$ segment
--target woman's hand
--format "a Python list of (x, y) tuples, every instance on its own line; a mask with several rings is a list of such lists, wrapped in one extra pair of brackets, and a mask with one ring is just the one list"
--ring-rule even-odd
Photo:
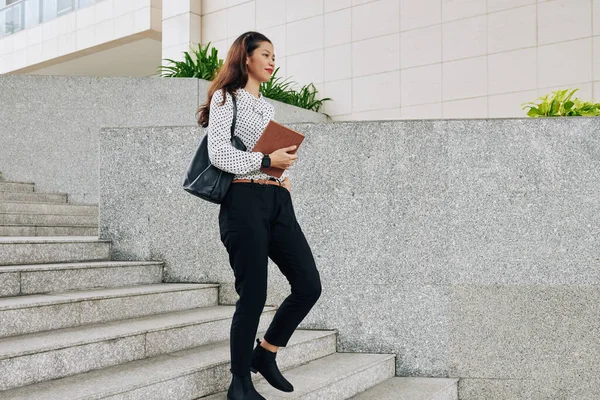
[(288, 152), (294, 150), (298, 147), (294, 145), (289, 147), (283, 148), (275, 151), (270, 154), (271, 163), (271, 167), (279, 168), (284, 170), (292, 166), (296, 160), (298, 156), (295, 154), (288, 154)]
[(290, 193), (291, 191), (291, 182), (289, 178), (290, 177), (286, 177), (282, 183), (282, 186), (286, 188)]

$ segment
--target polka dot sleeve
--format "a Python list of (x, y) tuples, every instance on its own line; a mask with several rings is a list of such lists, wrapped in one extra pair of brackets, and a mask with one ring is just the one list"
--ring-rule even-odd
[[(213, 95), (211, 99), (209, 118), (207, 143), (208, 147), (209, 159), (214, 166), (224, 171), (235, 174), (245, 174), (260, 169), (263, 156), (261, 152), (251, 152), (239, 150), (232, 146), (231, 141), (231, 126), (233, 119), (233, 101), (231, 95), (226, 92), (226, 102), (222, 106), (222, 91), (218, 90)], [(238, 114), (236, 125), (240, 122), (239, 113), (240, 103), (238, 99)]]

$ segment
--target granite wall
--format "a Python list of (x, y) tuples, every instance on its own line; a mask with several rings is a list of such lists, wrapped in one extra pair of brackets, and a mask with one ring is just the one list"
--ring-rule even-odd
[[(208, 87), (210, 82), (193, 78), (163, 79), (159, 78), (54, 76), (40, 75), (0, 75), (0, 168), (7, 180), (35, 182), (37, 191), (68, 193), (70, 203), (93, 204), (98, 203), (98, 155), (99, 131), (101, 127), (168, 126), (174, 125), (193, 126), (197, 124), (194, 114), (198, 106), (206, 101)], [(278, 119), (283, 122), (314, 122), (326, 120), (326, 116), (278, 102), (270, 101), (276, 108)]]
[[(300, 326), (306, 328), (338, 328), (338, 351), (396, 352), (398, 376), (460, 377), (460, 399), (600, 399), (600, 196), (600, 118), (571, 118), (567, 119), (449, 120), (312, 123), (290, 125), (307, 135), (291, 174), (295, 212), (312, 248), (323, 280), (323, 296)], [(100, 206), (101, 238), (113, 240), (113, 257), (120, 259), (165, 260), (167, 281), (222, 283), (221, 303), (234, 304), (233, 275), (218, 233), (218, 208), (181, 190), (182, 176), (203, 131), (195, 127), (103, 128), (100, 135)], [(290, 292), (287, 282), (271, 262), (270, 267), (268, 304), (278, 304)]]

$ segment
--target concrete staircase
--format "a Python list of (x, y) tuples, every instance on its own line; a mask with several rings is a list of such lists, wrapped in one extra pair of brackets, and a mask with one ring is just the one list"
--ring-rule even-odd
[(75, 205), (67, 203), (67, 194), (55, 194), (35, 192), (35, 183), (23, 182), (8, 182), (0, 179), (0, 236), (98, 236), (98, 207), (90, 205)]
[[(218, 284), (163, 283), (163, 264), (159, 262), (109, 260), (110, 242), (98, 239), (97, 234), (97, 210), (92, 206), (74, 206), (66, 203), (67, 196), (35, 193), (33, 184), (2, 181), (0, 185), (0, 229), (6, 228), (0, 238), (0, 382), (0, 400), (71, 399), (226, 399), (225, 392), (230, 382), (228, 337), (231, 320), (235, 307), (218, 305)], [(281, 348), (277, 362), (297, 389), (289, 394), (272, 389), (260, 376), (253, 375), (257, 389), (268, 399), (377, 399), (444, 400), (457, 399), (457, 379), (395, 377), (395, 356), (388, 354), (336, 353), (336, 331), (296, 330), (287, 348)], [(262, 336), (277, 309), (266, 306), (260, 320), (258, 335)]]

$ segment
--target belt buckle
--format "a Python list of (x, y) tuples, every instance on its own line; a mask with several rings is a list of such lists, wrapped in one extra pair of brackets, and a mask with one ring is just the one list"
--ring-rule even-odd
[(262, 185), (269, 185), (268, 181), (278, 182), (276, 183), (280, 186), (283, 186), (281, 182), (275, 178), (271, 177), (270, 177), (266, 179), (251, 179), (249, 180), (253, 183), (256, 183)]
[(277, 182), (277, 183), (279, 186), (283, 186), (281, 181), (277, 180), (276, 178), (270, 177), (268, 180), (272, 181)]

